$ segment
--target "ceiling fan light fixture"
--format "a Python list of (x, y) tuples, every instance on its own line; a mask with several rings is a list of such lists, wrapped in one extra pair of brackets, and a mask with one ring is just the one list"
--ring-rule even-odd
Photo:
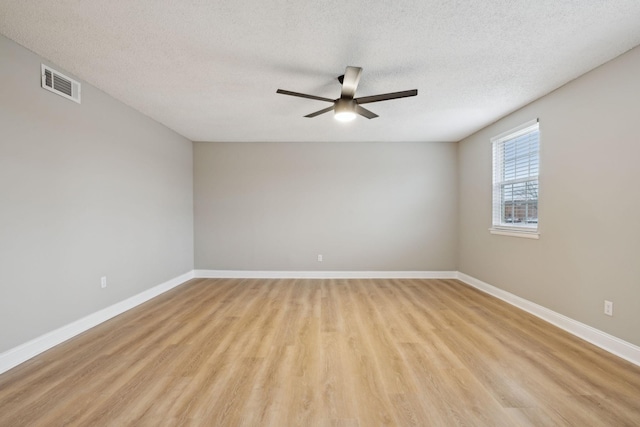
[(355, 105), (352, 100), (348, 100), (340, 99), (336, 103), (334, 111), (334, 118), (339, 121), (344, 122), (348, 122), (353, 120), (356, 118)]
[(335, 119), (342, 122), (348, 122), (354, 120), (357, 114), (369, 120), (378, 117), (378, 115), (360, 105), (364, 104), (414, 96), (418, 94), (418, 89), (354, 98), (363, 68), (357, 67), (347, 66), (344, 75), (337, 77), (342, 87), (339, 99), (333, 99), (312, 95), (280, 89), (275, 93), (327, 102), (333, 105), (303, 116), (306, 118), (313, 118), (326, 113), (333, 111)]

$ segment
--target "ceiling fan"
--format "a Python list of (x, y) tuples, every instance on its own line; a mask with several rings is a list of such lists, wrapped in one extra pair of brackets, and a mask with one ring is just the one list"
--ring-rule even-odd
[(416, 96), (418, 92), (417, 89), (377, 95), (355, 98), (355, 94), (362, 72), (362, 68), (358, 67), (347, 66), (344, 75), (339, 76), (338, 79), (342, 86), (340, 98), (332, 99), (280, 89), (276, 93), (287, 95), (329, 102), (334, 105), (307, 115), (303, 117), (312, 118), (333, 110), (335, 114), (335, 118), (340, 121), (352, 121), (358, 114), (368, 119), (372, 119), (378, 117), (378, 115), (362, 107), (361, 104), (377, 102), (406, 97)]

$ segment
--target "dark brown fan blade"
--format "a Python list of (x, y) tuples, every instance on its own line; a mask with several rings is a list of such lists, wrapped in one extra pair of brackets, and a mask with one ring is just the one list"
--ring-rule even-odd
[(286, 90), (278, 89), (276, 93), (281, 94), (293, 96), (317, 100), (329, 102), (333, 103), (335, 100), (317, 96), (300, 93)]
[(362, 104), (383, 101), (394, 99), (415, 96), (418, 94), (417, 88), (413, 90), (410, 90), (398, 92), (377, 95), (358, 98), (354, 99), (358, 104)]
[(355, 112), (369, 119), (372, 119), (378, 117), (378, 115), (356, 104), (355, 108)]
[(353, 99), (359, 82), (362, 71), (362, 68), (356, 67), (347, 66), (343, 77), (342, 84), (341, 99)]
[(325, 113), (333, 110), (335, 106), (331, 106), (326, 108), (304, 116), (304, 117), (311, 118), (312, 118)]

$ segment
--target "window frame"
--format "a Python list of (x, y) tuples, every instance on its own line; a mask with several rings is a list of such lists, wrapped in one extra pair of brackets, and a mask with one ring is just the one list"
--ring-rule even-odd
[[(534, 225), (516, 225), (516, 223), (510, 224), (504, 221), (503, 187), (504, 185), (535, 182), (536, 189), (536, 217), (539, 203), (539, 178), (540, 156), (540, 137), (539, 120), (535, 119), (495, 136), (490, 140), (492, 145), (492, 224), (488, 231), (492, 234), (538, 239), (540, 234), (539, 231), (539, 218)], [(536, 163), (538, 170), (536, 175), (529, 175), (525, 178), (504, 179), (504, 173), (505, 166), (503, 156), (500, 151), (506, 143), (533, 132), (538, 132), (538, 146)], [(527, 165), (531, 164), (531, 155), (528, 156)]]

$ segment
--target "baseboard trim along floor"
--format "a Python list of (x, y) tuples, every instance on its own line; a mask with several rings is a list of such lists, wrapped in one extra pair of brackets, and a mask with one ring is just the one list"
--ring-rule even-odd
[(0, 374), (73, 337), (93, 327), (149, 300), (194, 278), (266, 278), (337, 279), (369, 279), (373, 278), (400, 279), (456, 279), (532, 314), (564, 330), (636, 365), (640, 366), (640, 347), (560, 314), (463, 273), (455, 271), (253, 271), (231, 270), (193, 270), (94, 313), (43, 335), (0, 354)]
[(455, 271), (263, 271), (229, 270), (195, 270), (195, 277), (200, 278), (294, 278), (317, 279), (369, 279), (374, 278), (397, 279), (403, 278), (422, 279), (456, 279), (458, 273)]
[(636, 365), (640, 366), (640, 347), (570, 318), (525, 299), (481, 281), (471, 276), (458, 272), (457, 279), (473, 287), (500, 299), (558, 327), (607, 351)]
[(193, 271), (190, 271), (112, 305), (38, 337), (0, 354), (0, 374), (42, 353), (47, 350), (84, 332), (153, 298), (194, 278)]

